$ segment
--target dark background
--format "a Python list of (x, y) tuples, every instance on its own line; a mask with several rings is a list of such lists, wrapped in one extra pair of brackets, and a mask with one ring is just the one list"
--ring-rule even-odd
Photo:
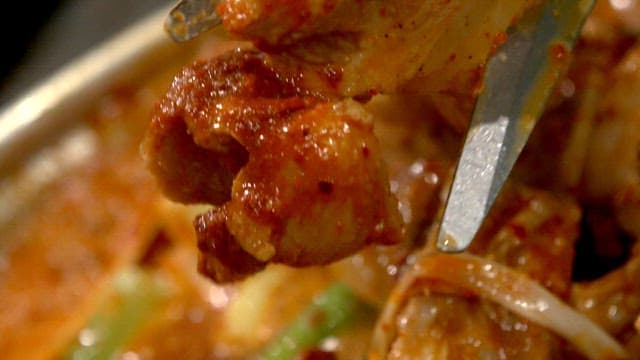
[(171, 0), (45, 0), (31, 1), (11, 0), (2, 3), (3, 20), (0, 26), (0, 30), (3, 35), (0, 62), (0, 106), (4, 105), (53, 72), (75, 57), (80, 55), (146, 14), (175, 2)]

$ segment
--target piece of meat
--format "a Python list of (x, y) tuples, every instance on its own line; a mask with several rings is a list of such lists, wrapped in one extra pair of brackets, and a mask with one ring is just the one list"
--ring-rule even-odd
[(581, 209), (572, 197), (509, 183), (503, 190), (491, 212), (468, 251), (473, 254), (498, 262), (526, 274), (555, 294), (564, 299), (568, 298), (570, 292), (573, 261), (575, 253), (574, 246), (579, 234), (579, 224), (581, 216)]
[(389, 244), (399, 242), (401, 224), (396, 202), (391, 193), (370, 117), (361, 105), (351, 100), (334, 100), (299, 88), (295, 78), (287, 78), (270, 66), (268, 58), (253, 51), (236, 51), (208, 62), (200, 62), (183, 70), (156, 109), (143, 146), (146, 162), (168, 196), (175, 200), (187, 203), (208, 203), (217, 206), (195, 220), (199, 245), (203, 253), (200, 268), (218, 282), (237, 280), (259, 270), (269, 261), (298, 266), (326, 264), (351, 254), (370, 243)]
[(546, 359), (551, 358), (557, 344), (554, 336), (543, 328), (535, 325), (512, 314), (507, 310), (489, 302), (476, 299), (465, 299), (454, 296), (432, 293), (427, 296), (419, 295), (412, 297), (397, 318), (398, 338), (391, 347), (386, 359), (395, 360), (410, 358), (415, 359), (469, 359), (473, 358), (486, 359), (514, 358), (525, 359)]
[(442, 190), (448, 176), (453, 170), (453, 154), (457, 152), (461, 139), (447, 127), (435, 110), (422, 97), (377, 95), (366, 104), (366, 108), (374, 118), (376, 134), (384, 151), (383, 155), (389, 174), (390, 189), (397, 199), (404, 229), (402, 242), (394, 246), (375, 246), (366, 248), (354, 255), (332, 265), (331, 270), (341, 281), (349, 285), (360, 297), (373, 304), (383, 306), (397, 279), (399, 270), (409, 254), (424, 245), (423, 231), (434, 221), (441, 200)]
[(506, 38), (506, 31), (528, 10), (538, 4), (540, 0), (482, 0), (476, 1), (442, 0), (417, 1), (413, 0), (388, 1), (380, 0), (357, 1), (353, 0), (227, 0), (221, 2), (218, 11), (227, 30), (245, 39), (253, 41), (258, 48), (272, 55), (281, 66), (305, 73), (305, 88), (325, 89), (325, 82), (317, 80), (317, 74), (334, 73), (333, 90), (343, 96), (361, 96), (374, 93), (412, 93), (425, 94), (438, 104), (438, 108), (460, 130), (464, 130), (480, 83), (483, 67), (488, 57)]
[[(455, 285), (416, 280), (410, 287), (399, 292), (398, 288), (393, 292), (378, 328), (378, 333), (391, 338), (381, 341), (387, 345), (386, 359), (400, 359), (409, 356), (413, 358), (461, 358), (474, 357), (481, 353), (484, 358), (518, 358), (531, 359), (548, 358), (558, 350), (558, 338), (546, 329), (509, 311), (496, 303), (469, 293), (464, 289), (457, 289)], [(560, 297), (568, 296), (573, 255), (573, 246), (578, 234), (580, 211), (571, 199), (536, 190), (520, 187), (508, 186), (498, 200), (487, 221), (474, 241), (468, 252), (513, 268), (527, 275)], [(468, 278), (471, 283), (478, 282), (478, 287), (484, 279), (480, 276)], [(435, 252), (433, 235), (427, 252)], [(442, 267), (437, 270), (452, 273), (453, 268)], [(412, 276), (410, 270), (403, 274), (403, 278)], [(391, 318), (388, 311), (396, 306)], [(402, 277), (397, 284), (404, 283)]]
[(612, 205), (618, 222), (623, 229), (637, 238), (640, 234), (640, 175), (638, 163), (638, 147), (640, 143), (640, 111), (637, 105), (640, 100), (640, 45), (636, 44), (627, 51), (605, 80), (610, 85), (598, 104), (600, 109), (596, 116), (596, 120), (589, 138), (583, 177), (586, 196), (590, 201)]

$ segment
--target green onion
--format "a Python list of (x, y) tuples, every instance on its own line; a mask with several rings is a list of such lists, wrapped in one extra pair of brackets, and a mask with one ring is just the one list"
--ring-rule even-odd
[(291, 325), (282, 333), (264, 350), (262, 358), (266, 360), (281, 360), (292, 359), (298, 354), (315, 346), (322, 340), (355, 323), (372, 312), (371, 307), (359, 300), (353, 292), (346, 286), (342, 284), (335, 284), (330, 287), (309, 305)]
[(166, 288), (161, 285), (158, 280), (143, 271), (134, 269), (128, 269), (117, 275), (113, 281), (114, 298), (106, 302), (90, 322), (86, 328), (82, 330), (76, 343), (72, 345), (65, 358), (71, 360), (107, 360), (114, 359), (123, 347), (152, 314), (166, 294)]

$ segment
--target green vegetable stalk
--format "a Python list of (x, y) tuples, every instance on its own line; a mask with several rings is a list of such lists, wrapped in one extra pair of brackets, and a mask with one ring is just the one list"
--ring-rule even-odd
[(370, 306), (364, 303), (346, 286), (342, 284), (336, 284), (330, 287), (305, 309), (295, 321), (264, 350), (262, 358), (269, 360), (281, 360), (292, 359), (298, 354), (315, 346), (322, 340), (334, 334), (344, 328), (354, 324), (359, 320), (372, 312)]
[(120, 350), (150, 317), (166, 295), (166, 289), (155, 279), (148, 274), (138, 269), (128, 269), (117, 275), (113, 281), (114, 298), (107, 301), (81, 333), (76, 343), (71, 346), (65, 358), (69, 360), (107, 360), (114, 359)]

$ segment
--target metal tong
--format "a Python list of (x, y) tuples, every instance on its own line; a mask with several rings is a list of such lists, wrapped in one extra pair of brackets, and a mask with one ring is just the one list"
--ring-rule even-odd
[(484, 74), (483, 87), (476, 104), (471, 122), (453, 180), (441, 223), (437, 240), (438, 250), (446, 252), (461, 252), (469, 246), (487, 215), (520, 154), (544, 108), (547, 99), (557, 79), (566, 68), (566, 63), (584, 22), (596, 1), (590, 0), (548, 0), (539, 10), (523, 19), (510, 33), (507, 40), (489, 60)]
[[(507, 41), (501, 46), (488, 62), (483, 81), (483, 88), (478, 99), (450, 190), (437, 240), (437, 248), (444, 252), (461, 252), (469, 246), (488, 213), (528, 139), (544, 108), (547, 99), (557, 79), (566, 67), (562, 58), (568, 56), (573, 47), (585, 20), (593, 7), (595, 0), (547, 0), (539, 9), (526, 16), (509, 34)], [(165, 29), (176, 42), (184, 42), (221, 23), (215, 11), (220, 0), (181, 0), (171, 12), (165, 23)]]
[(216, 8), (220, 0), (182, 0), (171, 10), (164, 24), (164, 28), (173, 40), (177, 42), (185, 42), (214, 27), (220, 24), (221, 20), (216, 12)]

